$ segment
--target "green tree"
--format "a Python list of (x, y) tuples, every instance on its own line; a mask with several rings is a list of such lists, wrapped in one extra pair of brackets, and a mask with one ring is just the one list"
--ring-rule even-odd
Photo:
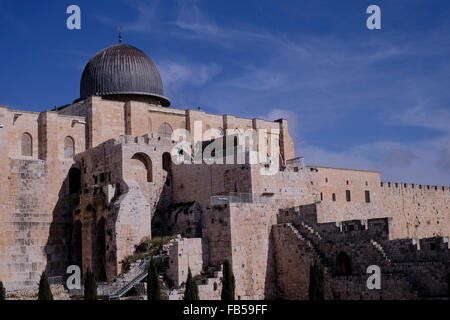
[(0, 300), (6, 300), (6, 291), (1, 280), (0, 281)]
[(84, 300), (97, 300), (97, 285), (95, 279), (94, 273), (88, 268), (86, 272), (85, 278), (84, 289)]
[(188, 274), (186, 283), (186, 287), (184, 296), (184, 300), (199, 300), (198, 291), (198, 287), (192, 276), (190, 268), (188, 268)]
[(324, 300), (324, 276), (322, 267), (315, 261), (313, 265), (310, 266), (310, 273), (309, 294), (309, 300)]
[(159, 275), (155, 264), (154, 263), (153, 258), (152, 256), (148, 270), (147, 281), (147, 290), (148, 300), (161, 300), (161, 288), (159, 279)]
[(223, 282), (221, 295), (221, 299), (226, 301), (230, 301), (235, 300), (235, 278), (233, 272), (232, 267), (228, 260), (225, 260), (223, 264)]
[(39, 300), (53, 300), (53, 296), (51, 291), (48, 279), (45, 273), (46, 272), (42, 272), (39, 283), (38, 301)]

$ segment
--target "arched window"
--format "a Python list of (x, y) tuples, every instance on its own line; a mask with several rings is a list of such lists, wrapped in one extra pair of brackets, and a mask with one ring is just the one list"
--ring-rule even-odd
[(22, 135), (21, 142), (21, 152), (22, 156), (32, 156), (32, 137), (29, 133), (25, 133)]
[(344, 252), (340, 252), (337, 257), (336, 265), (337, 273), (340, 275), (350, 275), (352, 274), (351, 265), (351, 261), (349, 256)]
[(134, 171), (135, 176), (138, 178), (142, 176), (142, 175), (147, 177), (147, 182), (152, 182), (152, 162), (149, 156), (144, 153), (136, 153), (132, 158), (133, 162), (132, 163)]
[(64, 140), (64, 158), (68, 159), (72, 159), (74, 155), (75, 151), (74, 144), (74, 140), (69, 136), (67, 136)]
[(159, 128), (158, 133), (160, 136), (165, 137), (171, 137), (173, 131), (171, 126), (167, 123), (164, 122)]

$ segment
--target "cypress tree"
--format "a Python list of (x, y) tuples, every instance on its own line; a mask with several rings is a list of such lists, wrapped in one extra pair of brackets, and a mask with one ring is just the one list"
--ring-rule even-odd
[(2, 281), (0, 281), (0, 300), (6, 300), (6, 291), (3, 285)]
[(309, 299), (312, 300), (324, 300), (324, 279), (323, 270), (321, 266), (315, 261), (313, 265), (310, 266), (310, 274), (309, 295)]
[(223, 264), (223, 283), (221, 295), (221, 299), (226, 301), (230, 301), (235, 300), (235, 278), (233, 272), (232, 267), (228, 260), (225, 260)]
[(188, 268), (188, 274), (186, 283), (186, 287), (184, 296), (184, 300), (199, 300), (198, 291), (198, 287), (192, 276), (190, 268)]
[(95, 279), (94, 273), (88, 268), (86, 272), (84, 287), (84, 300), (97, 300), (97, 285)]
[(38, 300), (53, 300), (53, 296), (51, 291), (48, 279), (45, 273), (46, 272), (42, 272), (39, 284)]
[(148, 300), (161, 300), (161, 289), (158, 272), (155, 264), (154, 263), (153, 258), (152, 256), (148, 270), (147, 281), (147, 290)]

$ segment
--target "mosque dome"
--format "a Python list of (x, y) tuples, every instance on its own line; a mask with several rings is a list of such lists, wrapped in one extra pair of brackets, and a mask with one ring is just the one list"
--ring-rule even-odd
[(160, 74), (154, 62), (142, 51), (132, 46), (123, 44), (117, 44), (106, 48), (98, 52), (90, 60), (85, 67), (82, 75), (80, 87), (80, 98), (84, 99), (90, 96), (105, 96), (120, 99), (129, 97), (133, 97), (142, 100), (148, 100), (155, 101), (166, 107), (170, 105), (170, 100), (163, 96), (163, 86)]

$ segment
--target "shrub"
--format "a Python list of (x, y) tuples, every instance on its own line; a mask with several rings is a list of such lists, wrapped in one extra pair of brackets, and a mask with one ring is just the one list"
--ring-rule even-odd
[(186, 287), (184, 296), (184, 300), (199, 300), (198, 291), (198, 287), (192, 276), (190, 268), (188, 268), (188, 274), (186, 283)]
[(309, 299), (312, 300), (324, 300), (324, 279), (323, 270), (321, 266), (315, 261), (313, 265), (310, 266), (310, 274), (309, 295)]
[(223, 264), (223, 283), (221, 295), (221, 299), (226, 301), (230, 301), (235, 300), (235, 279), (232, 268), (231, 264), (226, 259)]
[(6, 300), (6, 291), (3, 285), (2, 281), (0, 281), (0, 300)]
[(45, 273), (46, 272), (42, 272), (39, 284), (38, 300), (53, 300), (53, 296), (51, 291), (48, 279)]
[(152, 258), (149, 266), (147, 280), (147, 290), (148, 300), (161, 300), (161, 288), (160, 284), (159, 277), (156, 266), (154, 263), (153, 258)]
[(95, 279), (94, 273), (88, 268), (86, 272), (84, 287), (84, 300), (96, 300), (98, 299), (97, 294), (97, 285)]

